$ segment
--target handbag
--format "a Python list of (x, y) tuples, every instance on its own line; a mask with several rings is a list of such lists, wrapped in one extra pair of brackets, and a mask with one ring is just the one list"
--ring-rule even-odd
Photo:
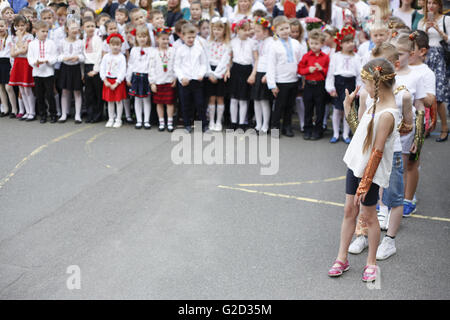
[[(447, 42), (443, 39), (439, 42), (443, 49), (444, 55), (444, 59), (446, 63), (447, 66), (450, 65), (450, 49)], [(444, 16), (443, 21), (443, 28), (444, 33), (448, 35), (446, 30), (445, 19), (446, 16)]]

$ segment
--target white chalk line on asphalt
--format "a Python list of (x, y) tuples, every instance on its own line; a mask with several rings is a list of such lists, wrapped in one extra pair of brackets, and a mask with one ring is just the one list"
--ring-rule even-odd
[[(295, 196), (277, 193), (262, 191), (251, 189), (233, 187), (229, 186), (219, 185), (217, 187), (222, 189), (226, 189), (244, 192), (256, 194), (260, 194), (273, 197), (277, 197), (287, 199), (291, 199), (313, 203), (329, 205), (340, 207), (344, 207), (344, 203), (341, 203), (323, 200), (304, 197)], [(414, 218), (432, 220), (444, 222), (450, 222), (450, 218), (436, 217), (414, 214), (410, 216)], [(323, 179), (319, 181), (324, 181)]]
[(87, 126), (83, 127), (65, 134), (53, 139), (50, 141), (40, 146), (35, 149), (28, 155), (19, 162), (10, 173), (0, 180), (0, 189), (9, 181), (13, 178), (20, 169), (35, 156), (40, 153), (51, 145), (59, 142), (81, 132), (87, 129), (92, 127), (92, 124)]
[(92, 160), (96, 162), (100, 165), (107, 168), (107, 169), (111, 169), (118, 170), (112, 166), (108, 164), (103, 163), (93, 156), (91, 146), (91, 144), (95, 141), (101, 136), (112, 131), (105, 130), (101, 132), (97, 134), (96, 134), (87, 140), (85, 143), (84, 149), (88, 157)]
[(294, 182), (278, 183), (274, 183), (246, 184), (237, 184), (238, 186), (247, 187), (255, 187), (264, 186), (262, 187), (269, 186), (289, 186), (294, 185), (309, 184), (325, 182), (329, 182), (343, 180), (347, 177), (345, 176), (339, 176), (341, 177), (330, 178), (318, 180), (314, 180), (302, 181)]

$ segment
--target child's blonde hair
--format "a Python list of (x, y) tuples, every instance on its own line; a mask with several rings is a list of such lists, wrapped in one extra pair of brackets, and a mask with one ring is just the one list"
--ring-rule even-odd
[(384, 58), (391, 62), (393, 64), (395, 64), (399, 59), (399, 54), (396, 47), (393, 44), (385, 42), (381, 44), (372, 49), (372, 57), (377, 58)]
[(320, 31), (322, 30), (316, 29), (312, 29), (308, 34), (308, 39), (316, 40), (322, 43), (325, 41), (325, 35)]
[(210, 41), (213, 41), (213, 29), (214, 27), (218, 28), (222, 28), (224, 30), (223, 41), (225, 43), (229, 43), (231, 38), (231, 33), (230, 26), (226, 18), (220, 18), (216, 17), (211, 20), (210, 27)]
[(298, 42), (302, 42), (304, 39), (304, 35), (305, 31), (302, 25), (298, 19), (296, 18), (291, 18), (289, 21), (290, 26), (291, 28), (294, 26), (299, 28), (299, 35), (297, 39), (296, 40), (300, 41)]
[[(140, 26), (136, 28), (136, 38), (139, 35), (143, 35), (147, 37), (147, 42), (146, 42), (144, 47), (150, 47), (151, 45), (151, 40), (148, 28), (145, 26)], [(136, 41), (136, 46), (137, 44), (137, 39)]]

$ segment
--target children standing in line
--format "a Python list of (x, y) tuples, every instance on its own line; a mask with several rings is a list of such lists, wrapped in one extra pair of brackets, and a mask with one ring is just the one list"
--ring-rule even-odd
[(83, 21), (83, 28), (85, 35), (83, 39), (83, 48), (85, 57), (84, 68), (85, 94), (87, 110), (87, 123), (93, 123), (100, 122), (103, 117), (103, 106), (104, 104), (102, 98), (102, 82), (99, 75), (101, 59), (102, 59), (102, 41), (100, 37), (95, 34), (96, 29), (95, 20), (91, 18), (85, 18)]
[(81, 93), (82, 87), (81, 64), (84, 60), (83, 47), (83, 41), (78, 38), (80, 31), (80, 26), (77, 20), (71, 19), (66, 22), (66, 27), (65, 27), (67, 36), (60, 46), (60, 53), (58, 59), (61, 64), (59, 86), (62, 90), (62, 114), (58, 122), (62, 123), (66, 121), (70, 110), (71, 93), (73, 92), (75, 103), (75, 124), (82, 124), (81, 113), (82, 97)]
[(147, 26), (141, 26), (136, 29), (136, 46), (131, 49), (130, 57), (128, 63), (126, 79), (129, 90), (129, 95), (134, 97), (134, 104), (136, 117), (136, 121), (135, 129), (142, 129), (142, 112), (144, 112), (144, 129), (151, 129), (150, 120), (150, 112), (151, 110), (150, 97), (149, 70), (151, 46), (151, 42), (149, 32)]
[(184, 126), (188, 133), (192, 132), (191, 118), (196, 108), (198, 118), (202, 121), (202, 132), (206, 131), (207, 127), (204, 105), (203, 79), (207, 72), (208, 68), (208, 61), (204, 50), (196, 40), (197, 32), (196, 28), (190, 24), (183, 26), (182, 33), (184, 43), (177, 49), (174, 66), (174, 71), (178, 79), (181, 84), (180, 89), (180, 96), (183, 113)]
[(250, 97), (251, 85), (255, 83), (256, 69), (252, 64), (257, 62), (257, 51), (255, 46), (256, 42), (249, 38), (248, 34), (250, 29), (250, 22), (246, 18), (236, 23), (232, 31), (237, 33), (237, 36), (231, 40), (231, 47), (232, 63), (231, 70), (225, 76), (224, 80), (228, 82), (228, 88), (231, 99), (230, 102), (230, 111), (233, 130), (238, 129), (238, 110), (239, 112), (239, 127), (244, 130), (248, 105), (248, 101)]
[[(369, 245), (369, 252), (366, 265), (363, 272), (362, 280), (366, 282), (376, 280), (378, 275), (378, 268), (376, 264), (376, 254), (380, 237), (380, 230), (375, 207), (378, 200), (379, 187), (388, 188), (391, 171), (395, 139), (398, 133), (394, 124), (399, 123), (399, 114), (392, 88), (395, 80), (395, 74), (393, 65), (385, 59), (373, 59), (362, 68), (361, 77), (367, 91), (374, 101), (372, 106), (366, 110), (361, 119), (357, 129), (344, 157), (344, 161), (348, 167), (346, 185), (346, 191), (345, 212), (341, 230), (340, 244), (337, 259), (327, 274), (331, 277), (340, 276), (351, 267), (347, 259), (349, 245), (356, 225), (356, 220), (360, 207), (368, 227)], [(358, 89), (350, 94), (346, 91), (346, 98), (344, 102), (344, 107), (347, 115), (358, 91)]]
[[(298, 66), (298, 73), (304, 76), (306, 80), (304, 93), (305, 113), (304, 140), (317, 140), (322, 138), (323, 132), (323, 123), (326, 93), (325, 88), (325, 80), (327, 75), (329, 64), (329, 56), (321, 51), (324, 42), (324, 38), (322, 34), (319, 30), (315, 29), (310, 32), (308, 42), (311, 51), (304, 55)], [(316, 115), (314, 127), (312, 122), (314, 110)]]
[[(38, 21), (34, 26), (36, 33), (36, 39), (30, 42), (27, 55), (28, 63), (33, 67), (33, 71), (32, 71), (35, 82), (35, 89), (38, 112), (41, 118), (40, 122), (44, 124), (47, 120), (47, 113), (50, 114), (50, 123), (56, 123), (56, 105), (54, 95), (54, 70), (53, 66), (57, 59), (57, 48), (55, 43), (51, 40), (47, 38), (49, 29), (48, 24), (43, 21)], [(48, 104), (48, 112), (47, 111), (46, 100)]]
[(102, 99), (108, 103), (108, 115), (109, 119), (105, 126), (106, 127), (111, 127), (118, 128), (122, 126), (123, 100), (126, 99), (126, 88), (125, 84), (126, 68), (126, 58), (121, 52), (121, 48), (124, 41), (123, 37), (117, 33), (110, 34), (106, 40), (106, 41), (110, 48), (110, 52), (103, 57), (100, 67), (100, 77), (103, 82)]
[(339, 131), (341, 119), (343, 123), (343, 133), (342, 140), (347, 144), (351, 143), (349, 135), (350, 129), (348, 124), (343, 115), (343, 102), (345, 98), (345, 89), (352, 93), (355, 89), (357, 84), (360, 84), (360, 75), (361, 65), (359, 56), (355, 55), (354, 51), (355, 43), (354, 45), (355, 30), (350, 26), (342, 29), (337, 35), (337, 39), (341, 39), (339, 45), (338, 51), (331, 58), (328, 73), (326, 79), (326, 83), (325, 87), (327, 91), (334, 99), (334, 107), (332, 119), (333, 127), (333, 136), (330, 140), (330, 143), (336, 143), (339, 139)]
[(290, 38), (290, 27), (289, 20), (283, 16), (277, 16), (273, 22), (273, 27), (278, 39), (274, 41), (268, 57), (267, 74), (266, 73), (268, 87), (272, 92), (276, 99), (274, 109), (272, 115), (272, 129), (280, 129), (280, 120), (283, 119), (283, 123), (282, 134), (288, 137), (294, 137), (291, 125), (292, 119), (292, 109), (295, 104), (295, 100), (297, 95), (298, 85), (297, 66), (306, 52), (306, 49), (297, 40)]
[[(224, 99), (226, 91), (224, 79), (223, 79), (226, 72), (229, 67), (231, 51), (230, 42), (230, 30), (227, 20), (223, 18), (214, 17), (211, 23), (211, 36), (207, 44), (207, 50), (208, 60), (210, 64), (209, 80), (206, 84), (206, 94), (209, 98), (209, 102), (208, 106), (209, 112), (209, 129), (213, 131), (222, 131), (222, 119), (225, 107), (224, 103)], [(216, 111), (216, 103), (217, 105), (217, 114)], [(217, 115), (217, 119), (215, 119), (216, 113)]]
[(261, 134), (265, 134), (268, 132), (270, 125), (270, 114), (271, 110), (270, 105), (270, 101), (272, 97), (272, 94), (267, 85), (267, 78), (266, 74), (268, 66), (268, 57), (273, 44), (273, 40), (270, 29), (271, 25), (269, 21), (264, 18), (257, 18), (255, 21), (255, 38), (258, 42), (258, 54), (257, 71), (255, 79), (255, 83), (252, 88), (251, 97), (254, 101), (254, 105), (256, 125), (255, 130)]
[(158, 48), (153, 50), (150, 54), (150, 65), (149, 80), (151, 84), (151, 89), (153, 93), (153, 101), (157, 106), (157, 110), (159, 121), (159, 131), (164, 131), (165, 127), (164, 112), (164, 105), (166, 105), (167, 111), (167, 130), (171, 133), (174, 129), (173, 124), (174, 106), (176, 99), (176, 94), (175, 90), (176, 84), (176, 78), (174, 72), (175, 49), (169, 45), (169, 39), (171, 32), (171, 28), (158, 28), (154, 30), (156, 38), (158, 44)]
[(34, 80), (32, 76), (32, 68), (29, 64), (27, 58), (28, 44), (33, 40), (33, 36), (29, 33), (31, 30), (31, 25), (27, 19), (22, 15), (18, 15), (14, 19), (11, 30), (12, 36), (12, 43), (10, 52), (13, 59), (14, 57), (14, 63), (10, 73), (9, 84), (11, 86), (19, 86), (19, 91), (22, 98), (23, 105), (25, 110), (25, 115), (22, 107), (16, 117), (22, 120), (31, 121), (35, 120), (35, 98), (32, 91), (32, 87), (34, 87)]
[(4, 18), (0, 18), (0, 95), (2, 107), (0, 114), (0, 118), (9, 115), (9, 106), (8, 97), (9, 97), (12, 107), (10, 118), (15, 117), (17, 113), (17, 107), (16, 98), (13, 89), (8, 85), (10, 72), (11, 68), (10, 59), (11, 37), (8, 33), (8, 27), (7, 22)]

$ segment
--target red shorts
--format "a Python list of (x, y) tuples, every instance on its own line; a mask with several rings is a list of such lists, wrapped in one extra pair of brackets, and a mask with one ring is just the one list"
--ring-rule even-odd
[(153, 103), (158, 104), (175, 104), (176, 94), (175, 88), (173, 88), (171, 83), (167, 83), (169, 84), (157, 85), (157, 92), (152, 94), (152, 99)]
[[(115, 90), (111, 90), (111, 88), (107, 87), (103, 84), (102, 98), (104, 101), (111, 102), (117, 102), (123, 100), (127, 98), (126, 91), (125, 81), (122, 81), (117, 87)], [(105, 79), (111, 84), (115, 84), (116, 83), (116, 79), (108, 78)]]
[(33, 69), (29, 64), (27, 58), (23, 57), (14, 58), (14, 63), (10, 74), (9, 85), (14, 86), (30, 87), (34, 87), (34, 80), (32, 74)]

